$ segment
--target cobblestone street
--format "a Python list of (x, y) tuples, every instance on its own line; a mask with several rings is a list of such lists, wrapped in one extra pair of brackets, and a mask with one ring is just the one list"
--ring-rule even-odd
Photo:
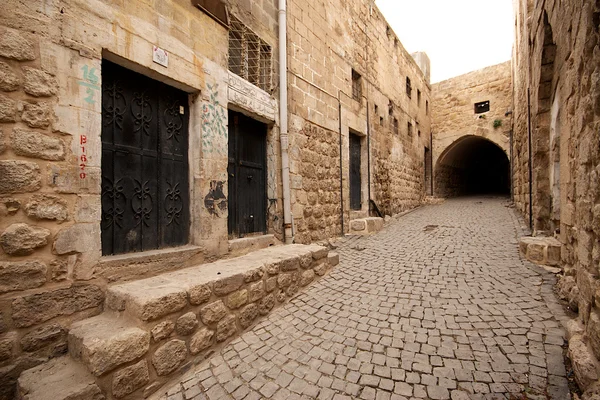
[(504, 198), (463, 198), (421, 208), (389, 222), (379, 234), (363, 238), (353, 237), (338, 241), (340, 264), (329, 274), (187, 374), (182, 383), (158, 392), (156, 398), (172, 400), (178, 399), (401, 399), (422, 398), (439, 399), (570, 399), (563, 356), (564, 331), (558, 319), (566, 318), (552, 291), (554, 275), (519, 259), (517, 237), (525, 233), (513, 209)]

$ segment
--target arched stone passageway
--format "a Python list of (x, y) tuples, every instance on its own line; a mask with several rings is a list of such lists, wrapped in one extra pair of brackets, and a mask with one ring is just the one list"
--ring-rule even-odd
[(510, 164), (506, 153), (494, 142), (478, 136), (465, 136), (456, 141), (444, 151), (437, 163), (435, 171), (435, 181), (434, 188), (436, 196), (451, 197), (482, 194), (509, 195), (510, 191)]

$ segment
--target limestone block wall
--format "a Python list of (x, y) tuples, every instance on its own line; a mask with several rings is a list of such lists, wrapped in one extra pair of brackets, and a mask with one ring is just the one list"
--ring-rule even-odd
[[(228, 251), (227, 208), (215, 212), (206, 200), (213, 186), (221, 182), (227, 191), (227, 108), (233, 107), (268, 123), (269, 197), (281, 201), (278, 158), (277, 94), (241, 84), (227, 72), (228, 31), (189, 1), (178, 0), (109, 2), (92, 0), (58, 2), (5, 0), (0, 5), (0, 399), (11, 399), (15, 380), (22, 371), (66, 351), (66, 333), (71, 323), (101, 312), (107, 285), (112, 282), (139, 278), (200, 263), (204, 260), (222, 256)], [(189, 101), (189, 136), (190, 228), (189, 243), (184, 247), (108, 257), (101, 254), (101, 187), (102, 65), (105, 59), (187, 92)], [(277, 10), (272, 2), (231, 2), (229, 10), (272, 47), (274, 59), (277, 55)], [(153, 45), (166, 50), (169, 55), (168, 68), (153, 62)], [(274, 207), (271, 211), (271, 231), (279, 230), (277, 222), (281, 207)]]
[[(445, 156), (463, 139), (470, 136), (481, 137), (494, 143), (510, 157), (510, 134), (512, 119), (512, 115), (506, 113), (512, 111), (512, 94), (511, 61), (488, 67), (440, 82), (432, 85), (433, 101), (432, 113), (433, 147), (433, 163), (436, 186), (440, 186), (440, 181), (455, 189), (460, 182), (450, 182), (452, 175), (451, 170), (457, 166), (445, 163)], [(474, 103), (490, 101), (490, 111), (479, 114), (474, 114)], [(453, 195), (453, 189), (443, 195)]]
[[(361, 138), (362, 213), (368, 213), (369, 187), (371, 197), (386, 214), (394, 214), (419, 205), (424, 191), (424, 147), (429, 146), (430, 120), (427, 109), (431, 102), (430, 85), (417, 65), (405, 50), (377, 8), (370, 2), (362, 0), (340, 1), (293, 0), (288, 2), (290, 141), (290, 163), (293, 210), (297, 242), (303, 243), (341, 234), (342, 210), (344, 219), (344, 231), (348, 233), (350, 216), (349, 189), (349, 134), (355, 134)], [(360, 92), (353, 97), (352, 70), (360, 75)], [(406, 93), (406, 77), (412, 84), (411, 98)], [(408, 131), (408, 122), (412, 124), (412, 135)], [(394, 128), (394, 119), (397, 120), (398, 132)]]
[[(600, 263), (600, 149), (598, 145), (600, 137), (600, 33), (598, 27), (600, 4), (583, 0), (535, 2), (516, 1), (516, 38), (513, 61), (515, 115), (513, 128), (515, 161), (513, 179), (515, 183), (515, 202), (520, 211), (529, 218), (529, 153), (528, 128), (531, 128), (532, 167), (533, 229), (538, 232), (555, 233), (562, 244), (561, 255), (565, 275), (560, 283), (561, 293), (578, 313), (583, 328), (575, 340), (579, 344), (573, 347), (586, 349), (597, 360), (600, 356), (600, 325), (598, 267)], [(582, 378), (581, 358), (575, 357), (574, 364), (578, 381), (583, 390), (588, 389), (597, 379)], [(589, 371), (597, 373), (593, 364)]]

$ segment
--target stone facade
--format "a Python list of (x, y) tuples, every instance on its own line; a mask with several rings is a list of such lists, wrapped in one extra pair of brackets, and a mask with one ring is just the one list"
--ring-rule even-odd
[(574, 311), (578, 311), (578, 322), (570, 326), (570, 338), (569, 353), (573, 362), (576, 379), (584, 392), (583, 398), (597, 398), (598, 361), (600, 354), (599, 282), (600, 239), (600, 150), (599, 144), (600, 120), (600, 35), (598, 25), (600, 3), (581, 0), (534, 2), (521, 0), (516, 2), (516, 37), (513, 59), (514, 97), (514, 158), (513, 175), (515, 204), (527, 218), (531, 217), (533, 234), (555, 236), (561, 241), (561, 256), (564, 275), (559, 284), (559, 291)]
[[(512, 110), (511, 61), (489, 67), (453, 78), (432, 85), (433, 103), (432, 112), (434, 184), (434, 193), (439, 196), (449, 196), (461, 194), (465, 181), (459, 170), (464, 167), (465, 152), (478, 152), (480, 143), (484, 143), (480, 138), (490, 142), (499, 147), (505, 153), (507, 161), (510, 155), (510, 145), (511, 115), (506, 113)], [(489, 111), (475, 113), (474, 104), (489, 101)], [(506, 173), (506, 179), (510, 178)]]

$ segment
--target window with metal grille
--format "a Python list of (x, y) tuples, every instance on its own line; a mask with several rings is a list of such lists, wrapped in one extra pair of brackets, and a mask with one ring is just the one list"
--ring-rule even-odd
[(479, 114), (481, 113), (488, 112), (490, 109), (490, 103), (489, 101), (485, 101), (483, 102), (475, 103), (474, 106), (474, 110), (475, 114)]
[(228, 62), (229, 70), (253, 84), (266, 91), (271, 91), (272, 73), (272, 50), (270, 46), (262, 40), (235, 17), (231, 16), (229, 35), (229, 53)]
[(393, 121), (393, 130), (394, 134), (399, 134), (398, 118), (394, 118)]
[(362, 88), (361, 75), (353, 69), (352, 70), (352, 95), (353, 99), (357, 101), (361, 101), (362, 95)]
[(406, 92), (409, 98), (411, 98), (412, 94), (412, 90), (411, 81), (409, 77), (407, 77), (406, 80)]

